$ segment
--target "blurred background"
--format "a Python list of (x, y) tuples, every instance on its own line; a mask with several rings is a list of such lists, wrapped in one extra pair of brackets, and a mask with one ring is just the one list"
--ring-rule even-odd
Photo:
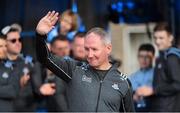
[[(19, 23), (22, 27), (22, 31), (21, 36), (23, 39), (23, 53), (31, 55), (35, 57), (36, 56), (34, 51), (35, 49), (35, 29), (36, 25), (40, 18), (44, 16), (49, 10), (54, 10), (60, 13), (68, 9), (70, 9), (79, 15), (79, 31), (87, 31), (93, 27), (101, 27), (107, 30), (111, 34), (113, 46), (114, 46), (112, 54), (114, 57), (123, 61), (121, 69), (125, 72), (129, 74), (138, 68), (138, 63), (136, 58), (137, 54), (137, 50), (140, 44), (148, 42), (153, 43), (152, 35), (152, 30), (156, 22), (166, 21), (170, 24), (174, 35), (176, 40), (176, 44), (178, 44), (178, 40), (180, 36), (180, 0), (0, 0), (0, 12), (1, 16), (0, 21), (0, 27), (1, 29), (5, 26), (9, 25), (13, 23)], [(131, 67), (131, 70), (128, 70), (128, 67)], [(130, 58), (133, 57), (134, 59)]]

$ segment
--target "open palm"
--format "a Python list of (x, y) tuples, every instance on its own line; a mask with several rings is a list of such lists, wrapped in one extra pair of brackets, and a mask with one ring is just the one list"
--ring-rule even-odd
[(42, 18), (39, 22), (36, 28), (37, 33), (39, 33), (41, 35), (45, 35), (53, 29), (56, 22), (57, 22), (58, 18), (58, 13), (54, 11), (50, 12), (48, 12), (47, 15)]

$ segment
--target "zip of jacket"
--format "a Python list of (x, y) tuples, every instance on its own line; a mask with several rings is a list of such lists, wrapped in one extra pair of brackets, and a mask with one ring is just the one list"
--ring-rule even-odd
[[(110, 71), (113, 66), (111, 66), (111, 67), (105, 75), (103, 79), (101, 80), (100, 81), (100, 85), (98, 95), (97, 103), (96, 108), (96, 112), (98, 112), (99, 103), (101, 92), (101, 90), (102, 84), (106, 76)], [(98, 76), (97, 74), (99, 73), (93, 72)]]
[(103, 81), (101, 79), (100, 84), (98, 96), (96, 108), (96, 112), (98, 112), (99, 103), (101, 91), (101, 89)]

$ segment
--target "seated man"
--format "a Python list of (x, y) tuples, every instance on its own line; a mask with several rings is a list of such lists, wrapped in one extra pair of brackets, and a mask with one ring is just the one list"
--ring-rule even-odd
[(152, 64), (153, 66), (153, 62), (155, 51), (154, 47), (150, 44), (144, 44), (140, 46), (138, 52), (138, 62), (139, 60), (140, 69), (138, 70), (130, 76), (130, 81), (131, 81), (134, 93), (133, 98), (135, 102), (136, 106), (134, 107), (136, 107), (136, 111), (148, 111), (148, 105), (149, 107), (148, 103), (149, 105), (148, 101), (148, 98), (143, 98), (143, 96), (139, 95), (138, 91), (139, 91), (138, 89), (143, 86), (148, 86), (152, 87), (153, 74), (154, 70)]

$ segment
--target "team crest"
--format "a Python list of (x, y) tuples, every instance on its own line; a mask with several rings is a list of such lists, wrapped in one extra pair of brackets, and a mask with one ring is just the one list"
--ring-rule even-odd
[(117, 83), (114, 83), (112, 86), (112, 88), (116, 89), (114, 90), (119, 90), (119, 87)]
[(23, 72), (26, 76), (29, 72), (29, 69), (26, 67), (23, 68)]
[(92, 78), (88, 77), (85, 75), (82, 76), (82, 81), (88, 82), (91, 83), (92, 82)]
[(2, 75), (3, 78), (6, 79), (9, 77), (8, 73), (6, 72), (5, 71)]

